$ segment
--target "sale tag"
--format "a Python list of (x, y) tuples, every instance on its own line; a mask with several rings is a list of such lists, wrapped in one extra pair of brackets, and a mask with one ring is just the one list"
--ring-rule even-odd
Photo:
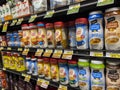
[(29, 82), (31, 78), (31, 75), (25, 75), (25, 77), (24, 81)]
[(10, 26), (14, 26), (16, 24), (17, 20), (13, 20), (11, 24), (10, 25)]
[(32, 15), (29, 20), (29, 23), (34, 21), (37, 17), (37, 15)]
[(41, 86), (43, 81), (45, 80), (38, 78), (37, 83), (38, 86)]
[(11, 47), (7, 47), (7, 50), (11, 50)]
[(18, 48), (18, 51), (22, 51), (23, 49), (22, 48)]
[(29, 51), (29, 49), (24, 49), (24, 52), (23, 50), (22, 55), (27, 55)]
[(55, 50), (53, 56), (51, 57), (56, 58), (60, 58), (63, 52), (62, 50)]
[(53, 52), (53, 50), (51, 49), (46, 49), (43, 55), (43, 56), (48, 57), (50, 57)]
[(43, 49), (37, 49), (36, 54), (35, 52), (35, 56), (41, 56), (43, 52)]
[(106, 55), (106, 57), (116, 58), (120, 58), (120, 53), (111, 53), (107, 52)]
[(17, 25), (20, 25), (23, 21), (25, 19), (21, 18), (17, 20), (19, 21), (15, 24)]
[(6, 32), (8, 27), (9, 22), (5, 22), (3, 26), (2, 32)]
[(62, 58), (63, 59), (67, 59), (71, 60), (73, 55), (73, 50), (64, 50), (64, 52)]
[(51, 11), (47, 11), (45, 16), (43, 17), (46, 18), (51, 18), (55, 12), (54, 10), (49, 10)]
[(41, 85), (41, 87), (47, 89), (49, 84), (49, 81), (45, 80), (44, 79)]
[(80, 3), (74, 5), (70, 5), (68, 11), (67, 10), (67, 15), (78, 13), (80, 8)]
[(101, 57), (103, 57), (103, 52), (99, 52), (95, 51), (96, 52), (92, 51), (90, 52), (90, 56)]
[(61, 85), (60, 84), (58, 90), (67, 90), (67, 86)]
[(115, 3), (114, 2), (114, 0), (98, 0), (97, 6), (103, 6), (107, 5)]

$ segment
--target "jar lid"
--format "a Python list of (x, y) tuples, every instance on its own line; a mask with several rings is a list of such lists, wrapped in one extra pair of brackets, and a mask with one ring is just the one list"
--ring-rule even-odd
[(50, 63), (53, 64), (57, 64), (57, 60), (55, 59), (50, 59)]
[(85, 59), (79, 59), (79, 62), (89, 62), (89, 60)]
[(44, 62), (49, 62), (49, 58), (43, 58)]
[(92, 11), (94, 12), (90, 12), (89, 15), (98, 14), (102, 14), (102, 11)]
[(107, 64), (114, 65), (119, 65), (120, 63), (120, 62), (119, 62), (107, 61)]
[(34, 23), (30, 23), (29, 26), (31, 28), (36, 28), (36, 25)]
[(120, 10), (120, 7), (114, 7), (112, 8), (106, 9), (105, 12), (109, 12), (113, 11)]
[(59, 63), (67, 63), (67, 60), (58, 60)]
[(24, 29), (28, 28), (28, 24), (22, 24), (22, 29)]
[(77, 61), (73, 60), (72, 61), (68, 61), (68, 64), (77, 64)]
[(103, 61), (100, 61), (92, 60), (91, 63), (96, 64), (103, 64)]
[(37, 25), (39, 27), (44, 27), (45, 26), (43, 22), (38, 22)]
[(88, 24), (88, 22), (87, 18), (79, 18), (75, 20), (75, 24)]
[(55, 22), (54, 25), (54, 27), (63, 27), (64, 25), (65, 24), (61, 21), (57, 22)]
[(68, 24), (68, 26), (75, 26), (75, 21), (69, 21)]
[(48, 23), (44, 26), (46, 26), (46, 28), (54, 28), (53, 23)]
[(30, 57), (26, 57), (26, 59), (30, 59)]

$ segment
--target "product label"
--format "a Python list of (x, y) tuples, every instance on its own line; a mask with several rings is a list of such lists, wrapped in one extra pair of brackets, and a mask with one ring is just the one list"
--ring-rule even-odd
[(31, 45), (34, 46), (38, 44), (37, 37), (37, 30), (31, 30)]
[(58, 67), (57, 65), (52, 65), (51, 68), (51, 76), (53, 81), (59, 81), (59, 78)]
[(42, 77), (44, 76), (43, 72), (44, 73), (43, 63), (38, 63), (37, 67), (38, 65), (38, 74), (41, 78)]
[(44, 74), (46, 79), (51, 79), (50, 66), (49, 64), (44, 64)]

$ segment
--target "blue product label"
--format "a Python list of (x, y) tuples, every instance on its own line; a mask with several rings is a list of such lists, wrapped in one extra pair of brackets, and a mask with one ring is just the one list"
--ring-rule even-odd
[(37, 62), (36, 61), (32, 61), (32, 70), (33, 74), (37, 74)]
[(96, 31), (97, 33), (100, 28), (100, 24), (96, 23), (97, 24), (93, 24), (90, 26), (90, 30), (93, 32), (95, 32)]
[(97, 19), (102, 18), (103, 18), (103, 15), (101, 14), (92, 14), (94, 15), (89, 15), (89, 20)]
[(94, 70), (92, 74), (92, 77), (93, 75), (94, 79), (98, 79), (97, 78), (99, 79), (102, 78), (102, 73), (96, 70)]

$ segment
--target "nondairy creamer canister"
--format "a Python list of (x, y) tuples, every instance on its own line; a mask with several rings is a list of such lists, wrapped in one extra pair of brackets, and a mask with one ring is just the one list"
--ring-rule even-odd
[(103, 49), (103, 24), (102, 26), (103, 20), (103, 16), (101, 11), (93, 11), (95, 12), (91, 12), (89, 15), (89, 43), (90, 49)]
[(105, 12), (105, 46), (107, 50), (120, 50), (120, 7), (115, 7), (113, 8), (107, 9)]

